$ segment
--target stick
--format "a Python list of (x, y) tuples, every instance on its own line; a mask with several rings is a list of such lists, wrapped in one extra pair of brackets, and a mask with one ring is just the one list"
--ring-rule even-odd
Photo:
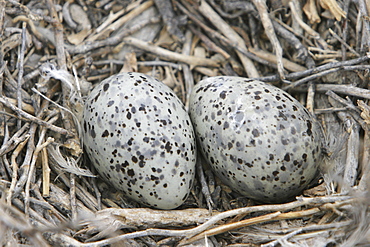
[(126, 44), (135, 46), (136, 47), (146, 51), (149, 52), (153, 53), (164, 59), (169, 60), (173, 60), (189, 64), (193, 67), (200, 66), (204, 66), (217, 67), (219, 63), (210, 59), (180, 54), (175, 52), (170, 51), (166, 49), (150, 44), (147, 42), (131, 37), (127, 37), (122, 40), (126, 43)]

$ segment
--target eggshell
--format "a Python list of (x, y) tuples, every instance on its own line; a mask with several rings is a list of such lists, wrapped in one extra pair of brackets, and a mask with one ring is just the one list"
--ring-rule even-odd
[(100, 175), (109, 183), (122, 192), (128, 197), (147, 206), (163, 209), (171, 209), (180, 206), (188, 196), (194, 180), (196, 157), (196, 147), (192, 124), (183, 104), (169, 87), (152, 77), (139, 73), (123, 73), (109, 77), (96, 86), (86, 100), (83, 116), (83, 138), (86, 151), (92, 163)]
[(190, 114), (201, 150), (211, 167), (221, 180), (236, 192), (258, 201), (275, 203), (289, 200), (300, 194), (305, 187), (316, 177), (321, 158), (321, 142), (322, 134), (320, 125), (310, 113), (294, 98), (284, 91), (278, 88), (260, 81), (237, 77), (220, 76), (208, 78), (198, 83), (194, 88), (190, 98)]

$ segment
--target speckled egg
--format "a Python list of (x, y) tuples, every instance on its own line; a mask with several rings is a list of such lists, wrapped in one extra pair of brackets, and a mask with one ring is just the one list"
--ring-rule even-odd
[(163, 209), (171, 209), (180, 206), (188, 196), (194, 179), (196, 155), (195, 137), (190, 119), (182, 103), (170, 88), (158, 80), (141, 73), (122, 73), (108, 78), (95, 87), (87, 99), (85, 104), (83, 116), (83, 138), (86, 151), (92, 163), (100, 175), (116, 188), (121, 191), (128, 197), (148, 206)]
[(236, 192), (258, 201), (272, 203), (283, 202), (291, 199), (300, 193), (317, 175), (318, 168), (321, 158), (321, 129), (319, 124), (309, 112), (295, 99), (283, 90), (260, 81), (237, 77), (220, 76), (222, 77), (211, 77), (200, 82), (195, 86), (190, 98), (190, 114), (201, 150), (211, 167), (221, 180)]

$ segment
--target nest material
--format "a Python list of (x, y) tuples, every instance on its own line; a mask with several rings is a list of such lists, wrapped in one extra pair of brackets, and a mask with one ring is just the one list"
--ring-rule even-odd
[[(0, 166), (0, 243), (4, 246), (28, 245), (41, 246), (104, 246), (109, 244), (127, 246), (197, 246), (361, 246), (370, 244), (369, 189), (370, 142), (369, 135), (370, 118), (368, 69), (370, 57), (367, 53), (369, 48), (368, 2), (364, 1), (309, 0), (305, 1), (218, 1), (214, 0), (82, 1), (26, 1), (0, 0), (0, 31), (1, 35), (0, 68), (1, 94), (0, 136), (2, 140)], [(322, 169), (322, 177), (293, 202), (275, 205), (260, 205), (246, 198), (241, 198), (218, 180), (206, 166), (199, 166), (197, 178), (190, 197), (180, 209), (167, 211), (148, 209), (129, 201), (98, 178), (83, 154), (79, 123), (84, 99), (92, 85), (113, 74), (124, 71), (136, 71), (153, 75), (173, 88), (186, 105), (192, 86), (204, 76), (233, 75), (255, 78), (279, 86), (296, 97), (322, 121), (326, 138), (326, 155)]]

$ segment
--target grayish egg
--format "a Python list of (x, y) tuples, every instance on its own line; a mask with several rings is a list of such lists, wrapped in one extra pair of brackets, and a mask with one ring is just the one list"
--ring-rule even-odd
[(294, 198), (316, 177), (321, 158), (322, 132), (320, 125), (304, 106), (286, 92), (278, 88), (260, 81), (237, 77), (220, 76), (208, 78), (198, 83), (194, 88), (190, 98), (190, 114), (201, 150), (209, 164), (221, 180), (236, 192), (258, 201), (271, 203), (282, 202)]
[(190, 119), (182, 103), (170, 88), (158, 80), (141, 73), (122, 73), (107, 78), (94, 88), (86, 101), (83, 114), (83, 138), (86, 151), (92, 163), (100, 175), (109, 183), (129, 197), (147, 206), (163, 209), (171, 209), (180, 206), (188, 196), (194, 180), (196, 157), (195, 137)]

